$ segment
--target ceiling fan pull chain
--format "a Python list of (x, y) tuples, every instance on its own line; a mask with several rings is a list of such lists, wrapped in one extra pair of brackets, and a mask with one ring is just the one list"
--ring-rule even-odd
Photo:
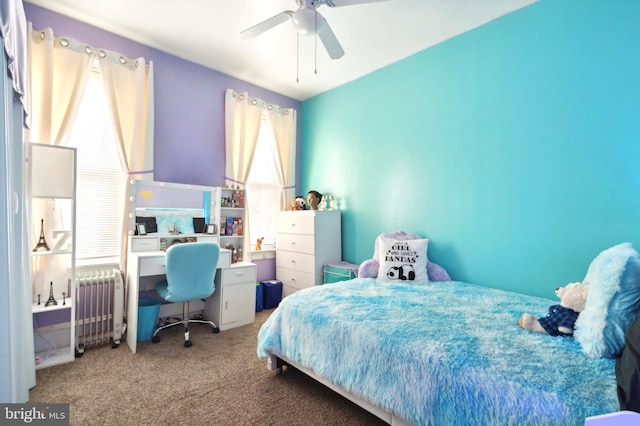
[(299, 61), (300, 45), (299, 40), (301, 35), (297, 34), (297, 44), (296, 71), (296, 82), (299, 83)]
[(317, 74), (317, 51), (318, 31), (318, 14), (317, 9), (313, 9), (315, 10), (315, 26), (314, 45), (315, 49), (314, 54), (314, 74), (318, 75)]

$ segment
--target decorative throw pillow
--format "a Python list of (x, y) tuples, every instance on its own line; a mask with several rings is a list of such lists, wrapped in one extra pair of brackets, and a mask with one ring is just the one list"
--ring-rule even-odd
[(451, 278), (448, 273), (443, 267), (438, 264), (428, 261), (427, 268), (427, 273), (429, 281), (440, 282), (451, 281)]
[(624, 335), (640, 312), (640, 258), (630, 243), (623, 243), (610, 248), (599, 254), (592, 262), (583, 281), (590, 286), (585, 308), (580, 314), (575, 324), (574, 336), (581, 345), (584, 353), (591, 358), (616, 358), (620, 355), (624, 347)]
[(390, 238), (379, 237), (379, 260), (378, 279), (418, 281), (428, 281), (427, 272), (427, 253), (428, 239), (399, 240)]

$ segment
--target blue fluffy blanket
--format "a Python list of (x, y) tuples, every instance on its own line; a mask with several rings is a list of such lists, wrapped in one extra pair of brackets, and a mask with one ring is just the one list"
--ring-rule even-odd
[(286, 297), (261, 328), (258, 338), (258, 356), (262, 358), (274, 353), (303, 365), (329, 381), (417, 425), (564, 425), (583, 425), (585, 417), (619, 410), (613, 360), (587, 358), (572, 338), (553, 337), (521, 330), (517, 320), (524, 311), (543, 316), (554, 301), (460, 282), (424, 283), (384, 282), (373, 279), (357, 279), (307, 289)]

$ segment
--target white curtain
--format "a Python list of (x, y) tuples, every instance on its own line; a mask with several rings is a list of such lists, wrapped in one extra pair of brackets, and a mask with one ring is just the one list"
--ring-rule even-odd
[(0, 67), (3, 71), (0, 81), (0, 119), (3, 129), (0, 139), (0, 162), (4, 163), (0, 176), (0, 196), (4, 201), (5, 211), (0, 213), (0, 217), (4, 217), (2, 228), (6, 233), (0, 246), (0, 274), (3, 282), (0, 292), (0, 338), (3, 342), (0, 359), (0, 400), (6, 403), (26, 403), (29, 399), (29, 388), (35, 386), (34, 342), (32, 338), (33, 328), (31, 308), (31, 291), (27, 283), (30, 282), (27, 230), (28, 226), (26, 206), (24, 147), (22, 136), (24, 119), (29, 113), (28, 101), (27, 38), (27, 24), (21, 0), (0, 0), (0, 34), (4, 48), (0, 50)]
[(287, 210), (290, 203), (295, 197), (295, 171), (296, 148), (297, 114), (294, 109), (288, 109), (272, 107), (268, 109), (268, 114), (274, 134), (275, 150), (278, 153), (276, 161), (278, 174), (282, 190), (280, 200), (281, 210)]
[(225, 176), (225, 185), (231, 187), (236, 185), (243, 188), (249, 171), (259, 134), (262, 114), (264, 110), (264, 102), (258, 99), (250, 98), (247, 93), (237, 93), (229, 88), (225, 95), (225, 143), (226, 153)]
[(60, 145), (65, 143), (71, 131), (88, 77), (93, 57), (84, 51), (84, 46), (72, 39), (56, 38), (51, 28), (40, 31), (33, 31), (29, 22), (30, 42), (29, 60), (31, 93), (31, 103), (32, 117), (30, 123), (30, 128), (26, 132), (26, 141), (31, 142)]
[(25, 118), (30, 114), (28, 90), (28, 76), (27, 57), (26, 53), (28, 48), (28, 28), (24, 10), (21, 0), (0, 0), (0, 33), (2, 36), (4, 47), (8, 62), (7, 68), (10, 75), (14, 92), (19, 97), (23, 107)]
[(121, 254), (121, 266), (125, 268), (128, 240), (128, 235), (134, 232), (128, 229), (130, 215), (135, 215), (135, 212), (130, 212), (129, 193), (131, 186), (127, 184), (129, 178), (153, 180), (154, 103), (153, 63), (146, 64), (144, 58), (130, 60), (112, 52), (105, 52), (105, 60), (100, 60), (100, 67), (108, 105), (111, 113), (114, 126), (114, 134), (117, 140), (119, 153), (123, 168), (128, 173), (123, 182), (125, 186), (125, 200), (123, 204), (123, 212)]
[[(84, 46), (72, 39), (56, 38), (50, 28), (35, 32), (29, 22), (29, 36), (28, 63), (30, 71), (30, 101), (31, 107), (30, 128), (25, 131), (25, 141), (44, 144), (65, 145), (73, 126), (88, 77), (93, 58), (84, 50)], [(41, 199), (37, 202), (32, 201), (30, 205), (31, 211), (30, 217), (31, 221), (29, 242), (33, 248), (38, 242), (42, 228), (46, 241), (51, 244), (51, 231), (64, 229), (62, 206), (58, 201), (51, 199)], [(46, 298), (50, 290), (40, 271), (44, 266), (45, 257), (34, 257), (31, 266), (32, 292), (32, 300), (37, 300), (38, 295)], [(47, 260), (47, 266), (61, 271), (69, 267), (63, 257), (55, 257)], [(57, 295), (61, 290), (55, 286), (65, 286), (63, 282), (53, 285)]]
[[(258, 99), (250, 98), (247, 93), (238, 93), (228, 88), (225, 95), (225, 146), (226, 150), (225, 173), (225, 186), (243, 189), (249, 172), (260, 130), (262, 115), (264, 108), (264, 102)], [(243, 246), (247, 255), (250, 253), (251, 242), (249, 237), (250, 233), (250, 222), (247, 197), (245, 197), (244, 241)]]
[[(88, 45), (69, 38), (55, 37), (52, 30), (34, 31), (29, 23), (30, 38), (29, 65), (31, 72), (31, 105), (32, 111), (31, 128), (26, 134), (26, 141), (50, 144), (66, 144), (76, 116), (92, 64), (97, 61), (100, 68), (109, 109), (111, 114), (123, 169), (123, 181), (126, 197), (123, 204), (128, 210), (128, 177), (133, 176), (139, 179), (153, 178), (154, 102), (153, 64), (142, 58), (131, 60), (118, 53), (94, 48)], [(122, 222), (120, 265), (125, 269), (128, 237), (128, 211), (123, 211)], [(43, 213), (42, 216), (49, 225), (58, 227), (60, 219)], [(34, 226), (39, 234), (39, 223)], [(46, 211), (56, 211), (54, 206)]]

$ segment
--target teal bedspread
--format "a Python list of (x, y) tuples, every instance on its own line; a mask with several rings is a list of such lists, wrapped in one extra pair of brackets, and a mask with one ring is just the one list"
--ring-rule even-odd
[(613, 359), (592, 360), (583, 355), (579, 343), (572, 338), (553, 337), (521, 330), (517, 320), (524, 311), (543, 316), (555, 301), (461, 282), (427, 283), (409, 283), (356, 279), (307, 289), (286, 297), (259, 330), (257, 354), (262, 358), (272, 353), (287, 358), (313, 370), (316, 374), (360, 397), (396, 414), (413, 425), (583, 425), (585, 417), (617, 411), (618, 405)]

